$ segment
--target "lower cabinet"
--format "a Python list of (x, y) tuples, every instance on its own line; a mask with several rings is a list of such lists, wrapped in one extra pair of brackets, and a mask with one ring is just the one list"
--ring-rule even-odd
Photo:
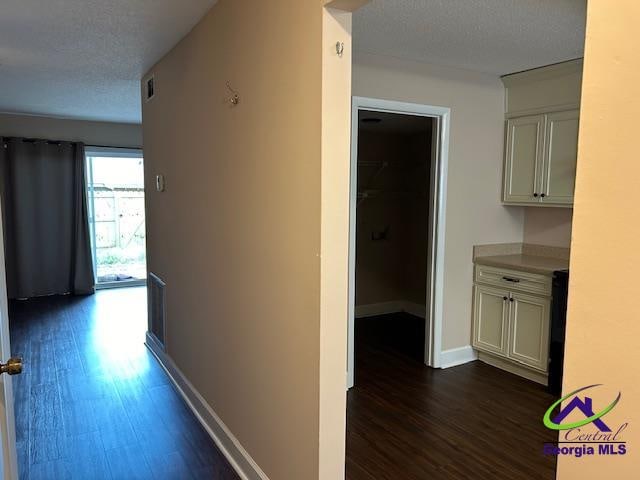
[(550, 297), (538, 296), (520, 292), (513, 288), (501, 288), (479, 284), (474, 284), (473, 337), (472, 341), (474, 348), (500, 357), (543, 373), (547, 373), (548, 363), (550, 312)]
[(508, 298), (509, 292), (486, 286), (475, 285), (474, 290), (474, 333), (473, 346), (479, 349), (505, 356), (507, 355), (508, 327), (508, 320), (509, 311)]
[(550, 310), (550, 299), (523, 294), (511, 291), (509, 320), (510, 328), (509, 343), (507, 357), (529, 366), (546, 372), (548, 365)]

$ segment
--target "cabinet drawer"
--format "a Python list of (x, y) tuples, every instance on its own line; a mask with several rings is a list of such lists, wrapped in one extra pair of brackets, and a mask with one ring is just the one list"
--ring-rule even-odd
[(516, 290), (524, 292), (547, 296), (551, 296), (551, 278), (547, 276), (515, 270), (501, 268), (482, 265), (475, 265), (474, 279), (476, 283), (498, 286), (512, 290)]

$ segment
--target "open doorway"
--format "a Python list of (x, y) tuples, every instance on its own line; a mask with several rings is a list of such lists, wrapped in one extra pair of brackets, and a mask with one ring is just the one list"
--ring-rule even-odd
[(449, 109), (355, 97), (353, 106), (350, 256), (348, 387), (355, 385), (356, 336), (362, 335), (361, 340), (392, 348), (430, 366), (439, 367), (441, 320), (441, 268), (438, 261), (442, 257), (445, 189)]
[(92, 252), (96, 282), (98, 288), (141, 285), (145, 283), (146, 273), (144, 177), (143, 150), (132, 149), (89, 147), (86, 152), (88, 209)]
[(429, 175), (432, 158), (431, 146), (433, 119), (428, 117), (363, 110), (359, 110), (356, 228), (355, 331), (357, 336), (383, 348), (393, 348), (421, 362), (424, 358), (425, 344), (429, 343), (429, 333), (426, 329), (427, 255), (429, 242), (428, 233), (430, 184)]

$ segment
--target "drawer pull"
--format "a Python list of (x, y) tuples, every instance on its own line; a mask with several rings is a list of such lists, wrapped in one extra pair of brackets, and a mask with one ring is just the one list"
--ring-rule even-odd
[(519, 283), (520, 281), (520, 279), (517, 279), (509, 277), (503, 276), (502, 279), (509, 282), (515, 283)]

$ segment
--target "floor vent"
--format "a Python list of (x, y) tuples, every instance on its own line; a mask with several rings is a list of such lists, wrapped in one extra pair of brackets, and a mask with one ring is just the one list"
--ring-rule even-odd
[(164, 350), (165, 344), (165, 290), (166, 284), (158, 277), (152, 273), (148, 273), (148, 300), (149, 332), (162, 347)]

